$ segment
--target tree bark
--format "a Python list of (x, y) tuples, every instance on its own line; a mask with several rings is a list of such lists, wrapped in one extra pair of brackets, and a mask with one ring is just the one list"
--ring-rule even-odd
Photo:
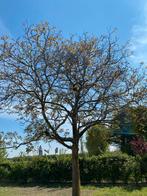
[(79, 164), (78, 149), (78, 142), (77, 144), (73, 144), (72, 151), (72, 196), (80, 196), (80, 175)]

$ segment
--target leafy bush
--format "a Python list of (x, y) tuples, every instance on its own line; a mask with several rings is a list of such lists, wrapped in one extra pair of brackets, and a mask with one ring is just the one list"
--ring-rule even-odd
[(94, 156), (89, 158), (81, 159), (80, 161), (81, 177), (81, 181), (84, 182), (91, 182), (91, 181), (100, 183), (101, 181), (105, 182), (109, 182), (114, 184), (115, 182), (120, 181), (126, 183), (129, 181), (133, 181), (135, 182), (140, 180), (140, 174), (142, 173), (139, 173), (140, 169), (139, 165), (140, 163), (139, 161), (134, 158), (136, 157), (129, 156), (125, 154), (119, 153), (108, 153), (106, 154), (98, 157)]
[(104, 155), (99, 158), (101, 161), (101, 169), (103, 182), (104, 181), (112, 182), (113, 184), (117, 181), (122, 181), (126, 183), (129, 179), (131, 175), (132, 170), (131, 170), (130, 166), (130, 162), (136, 161), (130, 156), (130, 158), (128, 155), (120, 153), (110, 153), (105, 155)]
[(143, 178), (147, 181), (147, 154), (143, 156), (140, 162), (141, 172)]
[(26, 183), (28, 178), (28, 175), (29, 171), (28, 173), (29, 167), (29, 165), (27, 161), (22, 161), (18, 162), (11, 162), (10, 165), (11, 171), (9, 176), (9, 180), (13, 181), (14, 182)]
[[(147, 156), (142, 157), (135, 157), (129, 156), (125, 154), (119, 153), (109, 153), (99, 156), (86, 157), (84, 158), (80, 157), (80, 161), (81, 181), (83, 183), (96, 182), (100, 183), (103, 182), (108, 182), (112, 183), (121, 182), (127, 183), (128, 182), (135, 182), (137, 183), (144, 180), (147, 180), (147, 172), (146, 168), (147, 162)], [(8, 180), (14, 182), (28, 183), (32, 182), (37, 183), (42, 183), (46, 184), (50, 182), (70, 182), (72, 178), (71, 156), (58, 156), (50, 157), (46, 156), (38, 157), (13, 159), (0, 164), (0, 180)]]
[(0, 164), (0, 180), (6, 179), (4, 180), (8, 179), (8, 178), (10, 174), (11, 168), (10, 167), (10, 163), (8, 161), (2, 162)]
[(91, 157), (82, 159), (81, 157), (80, 161), (80, 165), (81, 177), (81, 182), (85, 183), (88, 182), (95, 181), (99, 181), (100, 183), (101, 179), (101, 173), (99, 169), (100, 169), (99, 165), (100, 163), (98, 159), (98, 157), (94, 156)]

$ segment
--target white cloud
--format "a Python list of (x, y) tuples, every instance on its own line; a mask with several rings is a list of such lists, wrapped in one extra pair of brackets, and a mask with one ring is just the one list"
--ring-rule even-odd
[(142, 22), (139, 24), (133, 26), (132, 31), (132, 37), (131, 42), (132, 40), (132, 46), (131, 48), (133, 52), (132, 59), (134, 63), (139, 64), (140, 62), (144, 62), (144, 64), (147, 64), (147, 3), (145, 3), (140, 16), (142, 18)]

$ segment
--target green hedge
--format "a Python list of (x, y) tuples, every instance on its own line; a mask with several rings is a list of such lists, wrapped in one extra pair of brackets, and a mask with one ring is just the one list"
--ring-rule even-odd
[[(125, 154), (117, 153), (112, 153), (104, 155), (97, 157), (91, 157), (84, 160), (81, 160), (80, 163), (82, 161), (81, 168), (81, 180), (86, 182), (87, 181), (92, 182), (90, 181), (95, 181), (100, 183), (103, 182), (107, 182), (112, 183), (121, 182), (128, 183), (128, 181), (136, 182), (136, 177), (140, 170), (140, 163), (133, 157), (129, 156)], [(141, 172), (140, 175), (138, 176), (141, 176)], [(138, 181), (140, 180), (139, 178)]]
[[(138, 182), (147, 180), (147, 171), (146, 167), (147, 163), (147, 156), (142, 158), (129, 156), (125, 154), (119, 153), (110, 153), (98, 157), (94, 156), (92, 157), (88, 157), (84, 158), (80, 157), (80, 163), (81, 181), (82, 183), (97, 182), (99, 183), (104, 182), (112, 183), (121, 182), (125, 183), (132, 182), (138, 183)], [(72, 169), (71, 162), (71, 156), (59, 156), (53, 157), (41, 156), (43, 157), (22, 158), (9, 160), (0, 163), (0, 180), (21, 183), (31, 183), (29, 182), (38, 183), (42, 183), (46, 184), (50, 182), (71, 182), (71, 173)]]

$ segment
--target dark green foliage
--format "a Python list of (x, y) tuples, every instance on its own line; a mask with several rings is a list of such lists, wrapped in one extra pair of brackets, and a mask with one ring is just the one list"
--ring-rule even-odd
[(93, 156), (88, 158), (82, 159), (80, 159), (80, 160), (81, 181), (84, 183), (89, 182), (101, 182), (103, 173), (101, 170), (101, 162), (100, 158), (96, 156)]
[(141, 165), (141, 173), (146, 181), (147, 181), (147, 154), (143, 156), (140, 163)]
[(124, 155), (118, 155), (120, 156), (113, 154), (115, 155), (111, 155), (111, 154), (109, 155), (105, 155), (101, 157), (100, 156), (101, 164), (101, 170), (103, 173), (103, 180), (106, 180), (110, 182), (114, 183), (118, 180), (122, 180), (122, 175), (123, 175), (125, 171), (124, 170), (124, 163), (128, 161), (128, 157)]
[(116, 114), (112, 122), (112, 130), (113, 134), (112, 141), (118, 144), (119, 144), (121, 151), (130, 155), (133, 155), (134, 153), (131, 146), (130, 142), (135, 139), (138, 138), (142, 138), (145, 142), (147, 139), (147, 107), (143, 106), (140, 106), (136, 107), (128, 107), (123, 109), (123, 110)]
[(29, 170), (29, 163), (27, 161), (23, 161), (23, 160), (19, 162), (14, 162), (10, 163), (11, 170), (10, 174), (9, 179), (15, 182), (18, 182), (23, 183), (27, 182)]
[(0, 181), (2, 180), (6, 180), (9, 178), (11, 171), (10, 164), (11, 163), (7, 161), (3, 162), (1, 160), (0, 165)]
[(82, 160), (84, 163), (83, 169), (82, 167), (81, 170), (84, 173), (81, 173), (81, 178), (84, 182), (84, 179), (89, 182), (93, 181), (98, 182), (109, 182), (114, 184), (114, 183), (118, 181), (122, 181), (126, 183), (130, 180), (134, 174), (133, 173), (133, 163), (137, 163), (135, 162), (135, 158), (130, 156), (130, 158), (128, 155), (120, 153), (111, 153), (97, 157), (95, 156)]
[(131, 107), (130, 112), (132, 119), (132, 120), (134, 127), (135, 131), (139, 136), (145, 138), (143, 139), (147, 140), (147, 107), (145, 106), (139, 106), (136, 108), (132, 108)]
[(28, 157), (14, 158), (14, 159), (10, 161), (10, 165), (11, 171), (9, 176), (9, 180), (25, 183), (27, 182), (30, 183), (30, 182), (41, 183), (55, 182), (71, 181), (71, 158), (67, 156), (68, 157), (54, 157), (56, 156), (49, 157), (46, 156), (42, 157)]
[[(142, 157), (135, 157), (129, 156), (125, 154), (119, 153), (108, 153), (101, 156), (94, 156), (85, 158), (81, 157), (80, 160), (81, 182), (83, 183), (98, 182), (96, 183), (107, 182), (112, 183), (121, 182), (125, 183), (132, 182), (136, 183), (147, 180), (147, 171), (146, 167), (147, 163), (147, 156)], [(0, 164), (0, 180), (22, 183), (40, 183), (47, 184), (51, 182), (71, 182), (72, 177), (71, 174), (72, 170), (71, 165), (71, 156), (55, 156), (51, 157), (45, 156), (40, 157), (34, 157), (14, 159), (4, 162)]]

